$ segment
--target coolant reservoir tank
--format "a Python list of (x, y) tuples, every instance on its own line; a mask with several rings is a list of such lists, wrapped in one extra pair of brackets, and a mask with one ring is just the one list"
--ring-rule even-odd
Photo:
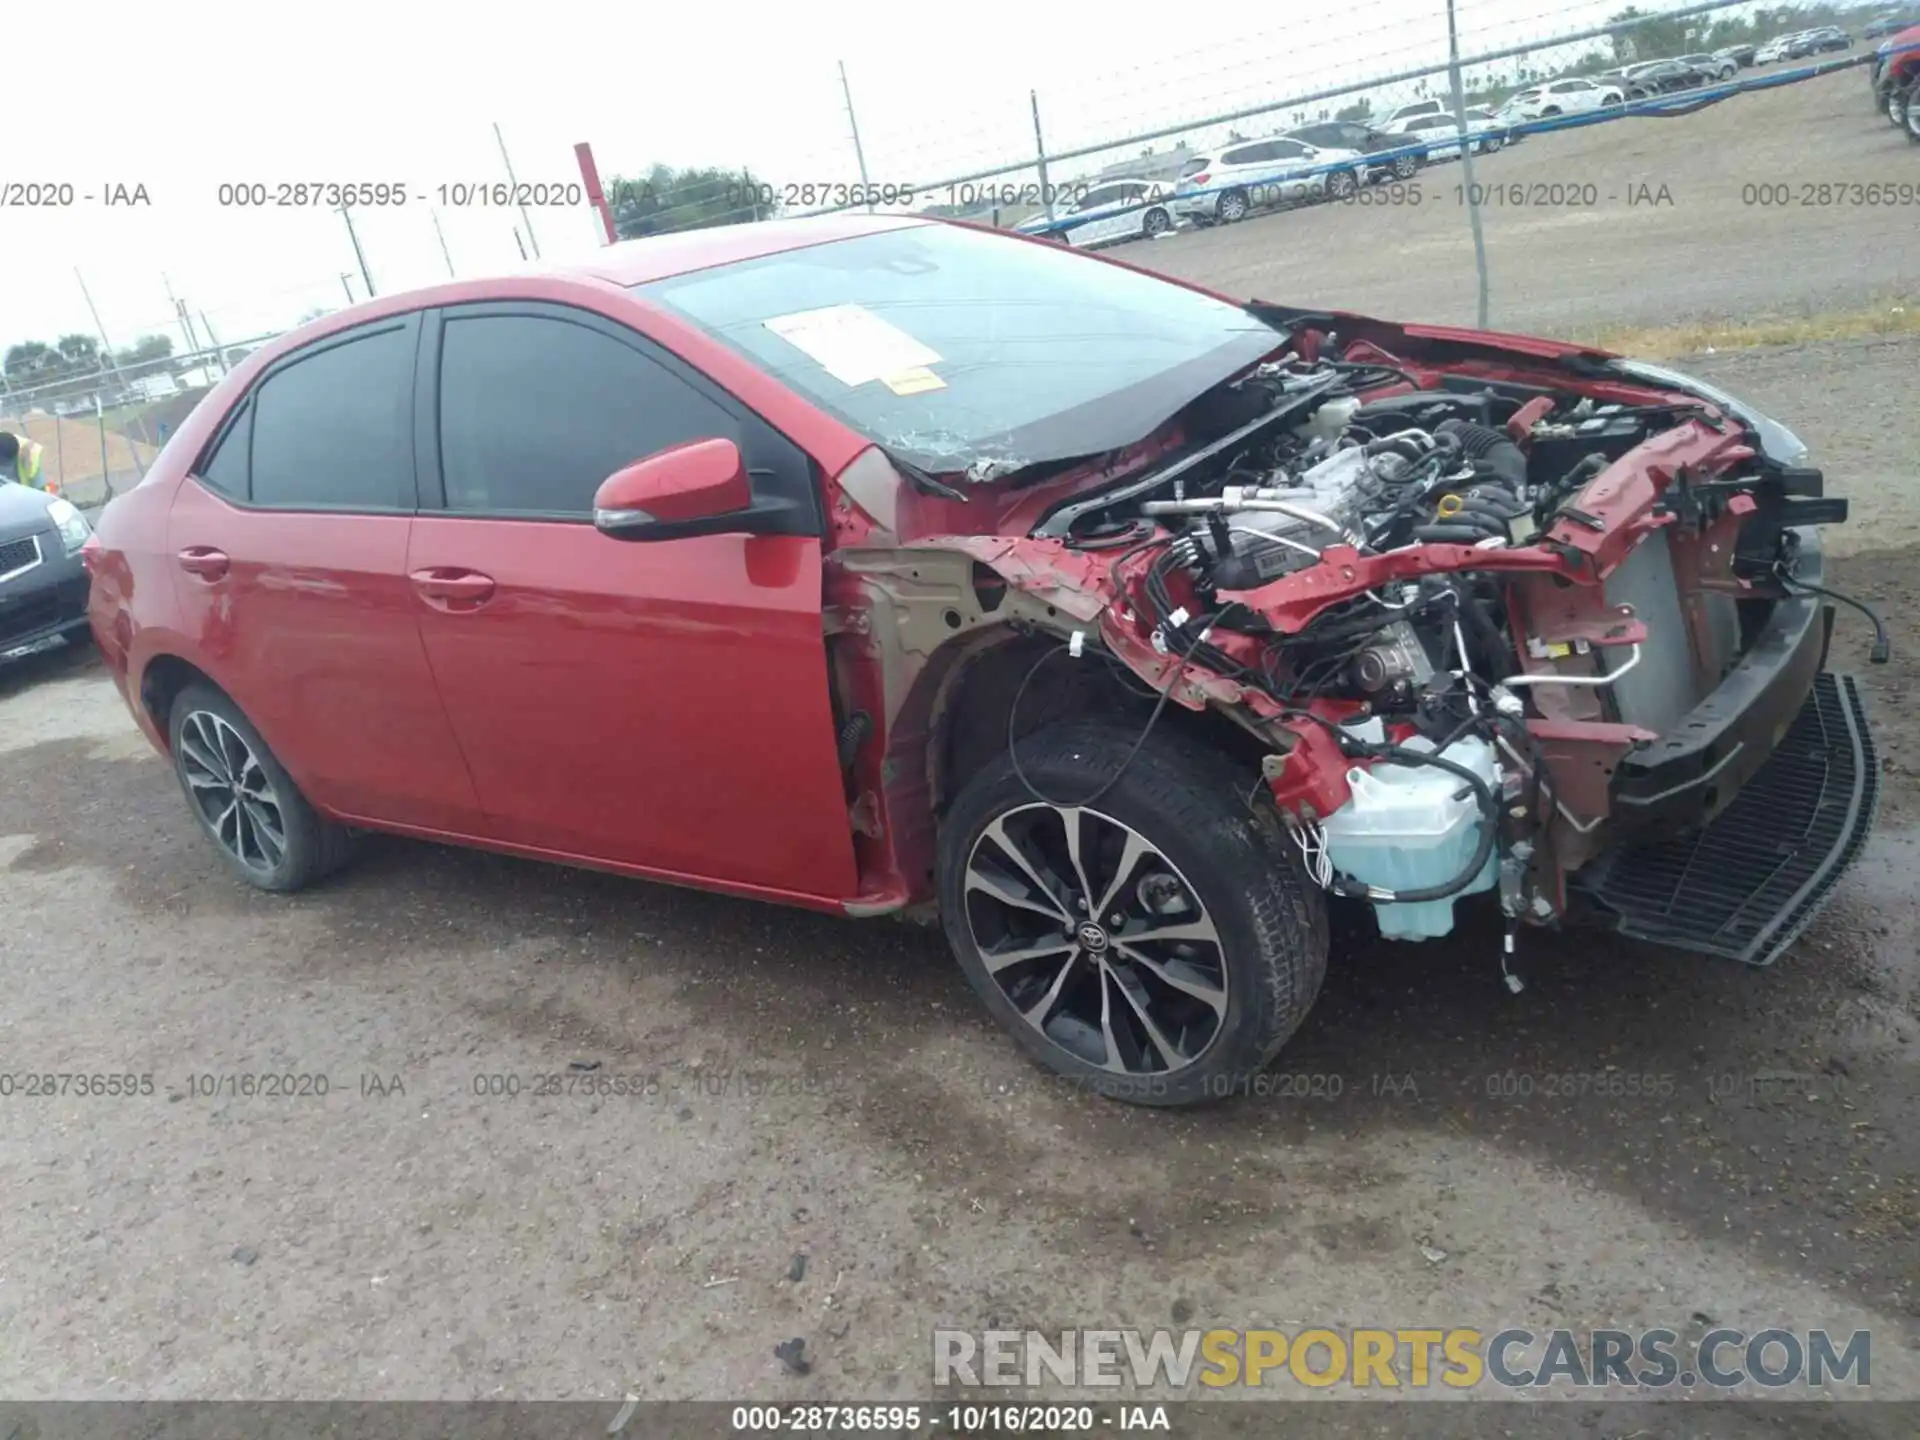
[[(1476, 798), (1457, 774), (1432, 766), (1383, 762), (1369, 769), (1356, 766), (1347, 775), (1352, 798), (1323, 822), (1327, 854), (1334, 869), (1367, 885), (1398, 891), (1442, 885), (1458, 876), (1480, 845), (1487, 821)], [(1496, 884), (1497, 856), (1491, 852), (1465, 888), (1450, 898), (1415, 903), (1373, 902), (1381, 935), (1398, 939), (1436, 938), (1452, 932), (1454, 901), (1462, 895), (1484, 891)], [(1443, 757), (1472, 771), (1498, 795), (1501, 774), (1494, 747), (1476, 736), (1454, 741)], [(1402, 743), (1405, 749), (1433, 751), (1433, 742), (1419, 736)]]
[(1343, 397), (1328, 401), (1317, 408), (1309, 419), (1293, 428), (1292, 434), (1303, 440), (1335, 440), (1345, 434), (1361, 403), (1357, 397)]

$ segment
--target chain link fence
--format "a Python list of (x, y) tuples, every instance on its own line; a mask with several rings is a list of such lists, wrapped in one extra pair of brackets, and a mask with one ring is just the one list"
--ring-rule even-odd
[[(1431, 4), (1353, 14), (1339, 32), (1308, 30), (1283, 72), (1229, 54), (1163, 57), (1055, 109), (1041, 90), (1016, 114), (975, 114), (931, 134), (868, 134), (859, 124), (857, 75), (832, 79), (848, 136), (836, 173), (791, 180), (746, 170), (664, 171), (608, 186), (606, 221), (621, 237), (847, 210), (924, 213), (1025, 230), (1076, 245), (1221, 232), (1127, 257), (1236, 292), (1396, 313), (1391, 294), (1417, 253), (1423, 279), (1412, 308), (1579, 337), (1602, 303), (1623, 316), (1748, 304), (1768, 286), (1794, 304), (1819, 300), (1818, 272), (1779, 264), (1800, 245), (1828, 260), (1858, 232), (1867, 270), (1881, 269), (1920, 209), (1920, 165), (1886, 169), (1887, 127), (1873, 116), (1863, 75), (1856, 127), (1831, 102), (1761, 111), (1752, 92), (1827, 80), (1833, 70), (1875, 65), (1867, 10), (1714, 0), (1598, 19), (1591, 4), (1514, 15), (1489, 3)], [(290, 325), (366, 297), (358, 238), (340, 273), (208, 313), (176, 301), (165, 325), (114, 328), (143, 338), (119, 352), (81, 336), (7, 351), (0, 383), (0, 425), (41, 443), (47, 478), (81, 505), (97, 505), (136, 482), (197, 402), (247, 351)], [(1655, 267), (1695, 245), (1700, 276), (1738, 267), (1726, 257), (1744, 243), (1765, 275), (1743, 294), (1684, 277), (1665, 298), (1635, 288), (1634, 247)], [(900, 179), (902, 155), (951, 156), (973, 149), (983, 163)], [(1853, 27), (1836, 41), (1767, 50), (1769, 42), (1827, 24)], [(1799, 181), (1824, 177), (1839, 198), (1810, 221)], [(1695, 73), (1675, 84), (1636, 68), (1684, 56)], [(1323, 156), (1368, 133), (1364, 163)], [(1302, 135), (1322, 154), (1302, 157), (1281, 143)], [(1318, 216), (1289, 220), (1285, 212), (1328, 200)], [(1677, 219), (1648, 214), (1665, 200)]]

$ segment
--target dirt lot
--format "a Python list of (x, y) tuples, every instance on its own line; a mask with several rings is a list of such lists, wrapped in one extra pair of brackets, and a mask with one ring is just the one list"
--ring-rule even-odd
[[(0, 676), (0, 865), (6, 872), (0, 1042), (7, 1071), (152, 1073), (151, 1096), (0, 1102), (0, 1395), (12, 1397), (905, 1397), (926, 1393), (931, 1326), (1471, 1325), (1872, 1328), (1876, 1396), (1920, 1397), (1920, 941), (1910, 879), (1920, 860), (1920, 725), (1913, 708), (1920, 538), (1913, 339), (1718, 355), (1689, 363), (1799, 426), (1859, 517), (1836, 537), (1836, 583), (1884, 607), (1896, 662), (1867, 672), (1888, 794), (1867, 860), (1796, 950), (1766, 973), (1582, 936), (1528, 946), (1521, 997), (1499, 987), (1494, 930), (1480, 924), (1425, 947), (1349, 943), (1284, 1068), (1338, 1079), (1338, 1099), (1246, 1099), (1203, 1114), (1149, 1114), (1062, 1093), (991, 1031), (932, 933), (886, 923), (854, 924), (454, 850), (390, 841), (319, 892), (274, 900), (226, 879), (89, 653), (47, 656)], [(1499, 323), (1550, 330), (1615, 316), (1847, 299), (1914, 272), (1911, 219), (1809, 213), (1791, 267), (1693, 198), (1661, 239), (1582, 219), (1590, 266), (1502, 280)], [(1313, 247), (1312, 234), (1377, 218), (1320, 210), (1154, 245), (1153, 262), (1261, 294), (1461, 320), (1471, 293), (1397, 264), (1392, 240)], [(1753, 175), (1825, 174), (1881, 141), (1852, 76), (1832, 93), (1762, 99), (1803, 109), (1751, 141)], [(1494, 1431), (1596, 1435), (1809, 1434), (1801, 1406), (1758, 1417), (1565, 1406), (1548, 1419), (1495, 1416)], [(1662, 1098), (1490, 1099), (1490, 1079), (1606, 1069), (1671, 1078)], [(490, 1077), (568, 1071), (658, 1075), (655, 1094), (591, 1102), (480, 1096)], [(329, 1094), (272, 1100), (197, 1096), (193, 1077), (266, 1071), (327, 1076)], [(1494, 165), (1535, 166), (1559, 143), (1635, 172), (1655, 164), (1609, 130), (1530, 145)], [(1821, 1435), (1911, 1434), (1911, 1418), (1858, 1407), (1819, 1418)], [(1544, 263), (1518, 216), (1493, 222), (1503, 274)], [(1381, 1433), (1382, 1412), (1341, 1407), (1301, 1433)], [(1436, 212), (1422, 210), (1421, 270), (1447, 271)], [(1834, 665), (1864, 671), (1864, 630), (1846, 618)], [(805, 1337), (813, 1373), (788, 1375), (771, 1352)], [(1666, 165), (1733, 164), (1706, 138)], [(1920, 172), (1889, 130), (1880, 163)]]
[[(1704, 317), (1811, 314), (1915, 296), (1920, 289), (1920, 152), (1872, 110), (1865, 77), (1853, 69), (1821, 79), (1740, 96), (1680, 118), (1641, 117), (1530, 136), (1508, 150), (1474, 160), (1489, 266), (1490, 326), (1581, 338), (1625, 326), (1658, 326)], [(1441, 323), (1473, 324), (1477, 289), (1460, 163), (1429, 165), (1407, 188), (1379, 187), (1361, 203), (1319, 205), (1119, 248), (1114, 254), (1239, 295)]]

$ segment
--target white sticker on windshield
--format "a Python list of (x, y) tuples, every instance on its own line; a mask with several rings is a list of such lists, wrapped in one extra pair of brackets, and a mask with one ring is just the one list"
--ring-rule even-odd
[(774, 317), (763, 322), (767, 328), (804, 352), (841, 383), (850, 387), (913, 371), (938, 363), (942, 357), (929, 347), (862, 306), (846, 304)]

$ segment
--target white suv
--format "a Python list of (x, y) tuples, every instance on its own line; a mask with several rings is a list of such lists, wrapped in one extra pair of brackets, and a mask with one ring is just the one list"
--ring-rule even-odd
[(1274, 138), (1233, 144), (1212, 155), (1187, 161), (1169, 204), (1175, 215), (1201, 224), (1228, 223), (1243, 219), (1251, 210), (1328, 196), (1341, 199), (1354, 193), (1371, 178), (1365, 156), (1356, 150), (1320, 148), (1294, 139)]
[(1518, 92), (1506, 104), (1503, 111), (1509, 119), (1526, 121), (1566, 114), (1580, 114), (1624, 103), (1626, 97), (1620, 87), (1600, 84), (1592, 80), (1578, 77), (1569, 77), (1546, 82)]

